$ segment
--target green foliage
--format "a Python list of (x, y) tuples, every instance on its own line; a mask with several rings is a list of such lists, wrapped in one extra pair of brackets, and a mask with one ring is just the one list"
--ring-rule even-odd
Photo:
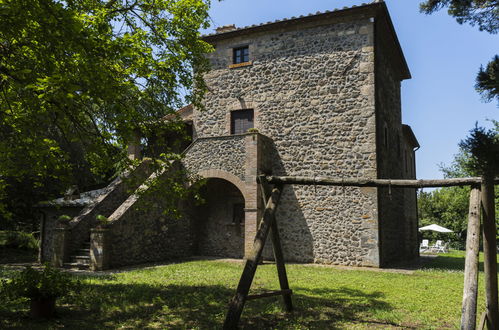
[(446, 178), (477, 176), (483, 175), (486, 168), (492, 168), (499, 166), (497, 152), (499, 145), (499, 121), (492, 120), (494, 128), (487, 130), (481, 127), (476, 127), (470, 131), (470, 136), (464, 140), (459, 145), (460, 149), (458, 154), (454, 155), (454, 159), (449, 166), (440, 163), (440, 169)]
[(38, 241), (32, 234), (24, 232), (16, 231), (0, 231), (0, 248), (17, 248), (27, 250), (37, 250), (39, 245)]
[(418, 212), (421, 226), (433, 224), (437, 224), (452, 230), (455, 233), (444, 234), (432, 232), (424, 232), (423, 237), (432, 240), (441, 239), (457, 243), (456, 247), (460, 247), (464, 245), (466, 240), (467, 220), (468, 215), (470, 187), (447, 187), (428, 192), (420, 192), (418, 195)]
[(137, 209), (148, 210), (155, 210), (165, 215), (178, 219), (182, 217), (180, 204), (192, 197), (198, 202), (203, 202), (199, 194), (199, 189), (205, 184), (205, 180), (189, 173), (184, 169), (180, 168), (178, 161), (182, 155), (162, 153), (159, 158), (155, 159), (152, 164), (155, 169), (155, 175), (150, 176), (141, 186), (137, 192), (142, 201), (135, 206)]
[(48, 265), (45, 265), (42, 270), (38, 270), (28, 267), (18, 273), (9, 281), (3, 279), (0, 290), (0, 296), (16, 299), (23, 297), (38, 300), (40, 299), (55, 298), (65, 295), (79, 288), (79, 282), (73, 280), (70, 275)]
[(478, 92), (482, 95), (485, 101), (489, 102), (496, 98), (499, 105), (499, 56), (495, 55), (491, 62), (488, 63), (485, 69), (481, 67), (476, 79), (476, 83), (475, 87)]
[(108, 218), (104, 216), (99, 214), (99, 215), (96, 216), (96, 219), (100, 222), (98, 223), (102, 226), (105, 226), (109, 221), (109, 219)]
[(499, 3), (495, 0), (428, 0), (420, 4), (421, 11), (427, 14), (430, 14), (443, 8), (448, 6), (448, 14), (456, 18), (458, 24), (469, 23), (473, 26), (477, 25), (481, 31), (486, 31), (490, 33), (496, 33), (499, 29)]
[(69, 223), (72, 219), (72, 217), (67, 215), (60, 215), (58, 219), (58, 222), (61, 223)]
[(470, 136), (465, 139), (466, 140), (461, 141), (459, 145), (462, 150), (469, 155), (469, 157), (466, 166), (469, 172), (476, 173), (483, 175), (490, 175), (494, 176), (499, 174), (499, 131), (493, 129), (487, 130), (485, 128), (476, 126), (475, 128), (470, 131)]
[[(208, 0), (95, 0), (62, 1), (0, 0), (0, 179), (0, 212), (17, 211), (42, 199), (61, 193), (68, 185), (77, 183), (81, 187), (100, 181), (88, 177), (107, 178), (114, 164), (126, 161), (124, 147), (132, 134), (142, 129), (146, 124), (172, 113), (186, 102), (198, 104), (205, 90), (202, 74), (208, 69), (204, 54), (212, 48), (199, 38), (199, 29), (208, 26)], [(11, 202), (12, 190), (21, 185), (25, 190), (15, 192), (15, 196), (23, 196), (24, 191), (33, 191), (28, 202), (23, 199), (6, 209), (2, 202)]]

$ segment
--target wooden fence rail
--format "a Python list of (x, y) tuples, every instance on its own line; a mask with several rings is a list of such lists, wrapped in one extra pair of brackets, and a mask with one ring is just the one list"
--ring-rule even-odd
[[(428, 180), (417, 180), (395, 179), (377, 179), (355, 178), (335, 178), (320, 176), (313, 177), (297, 176), (267, 176), (266, 179), (270, 184), (288, 184), (311, 185), (340, 186), (373, 187), (389, 187), (412, 188), (429, 188), (459, 186), (467, 186), (481, 184), (483, 179), (479, 177), (459, 178)], [(499, 184), (499, 177), (494, 180), (495, 184)]]

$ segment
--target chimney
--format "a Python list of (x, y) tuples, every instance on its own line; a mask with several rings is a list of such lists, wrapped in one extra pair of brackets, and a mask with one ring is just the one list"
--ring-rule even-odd
[(216, 33), (224, 33), (229, 32), (235, 30), (236, 30), (236, 28), (235, 24), (230, 24), (232, 25), (227, 25), (216, 28)]

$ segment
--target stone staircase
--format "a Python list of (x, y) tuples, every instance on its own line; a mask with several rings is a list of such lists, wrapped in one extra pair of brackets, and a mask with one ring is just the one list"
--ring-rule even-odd
[(81, 245), (79, 249), (75, 251), (75, 254), (71, 255), (70, 258), (70, 262), (66, 263), (64, 263), (64, 268), (82, 270), (89, 270), (90, 268), (90, 241), (87, 241)]

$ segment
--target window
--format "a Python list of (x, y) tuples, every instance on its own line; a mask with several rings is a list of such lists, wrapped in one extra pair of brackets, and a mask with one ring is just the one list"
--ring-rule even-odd
[(253, 118), (254, 116), (253, 109), (247, 109), (243, 110), (231, 111), (231, 134), (242, 134), (247, 132), (247, 130), (254, 127), (254, 122)]
[(383, 140), (384, 146), (388, 148), (388, 140), (389, 142), (388, 135), (388, 129), (386, 125), (386, 124), (385, 122), (384, 131), (384, 142)]
[(407, 173), (409, 172), (409, 168), (408, 164), (409, 160), (409, 154), (406, 150), (404, 153), (405, 172)]
[(397, 153), (400, 158), (401, 155), (401, 143), (400, 134), (398, 134), (397, 137)]
[(233, 51), (233, 64), (237, 64), (247, 62), (249, 62), (249, 50), (248, 46), (246, 46), (244, 47), (234, 48)]
[(244, 207), (244, 203), (238, 203), (233, 205), (233, 218), (232, 222), (235, 224), (244, 224), (245, 216)]

